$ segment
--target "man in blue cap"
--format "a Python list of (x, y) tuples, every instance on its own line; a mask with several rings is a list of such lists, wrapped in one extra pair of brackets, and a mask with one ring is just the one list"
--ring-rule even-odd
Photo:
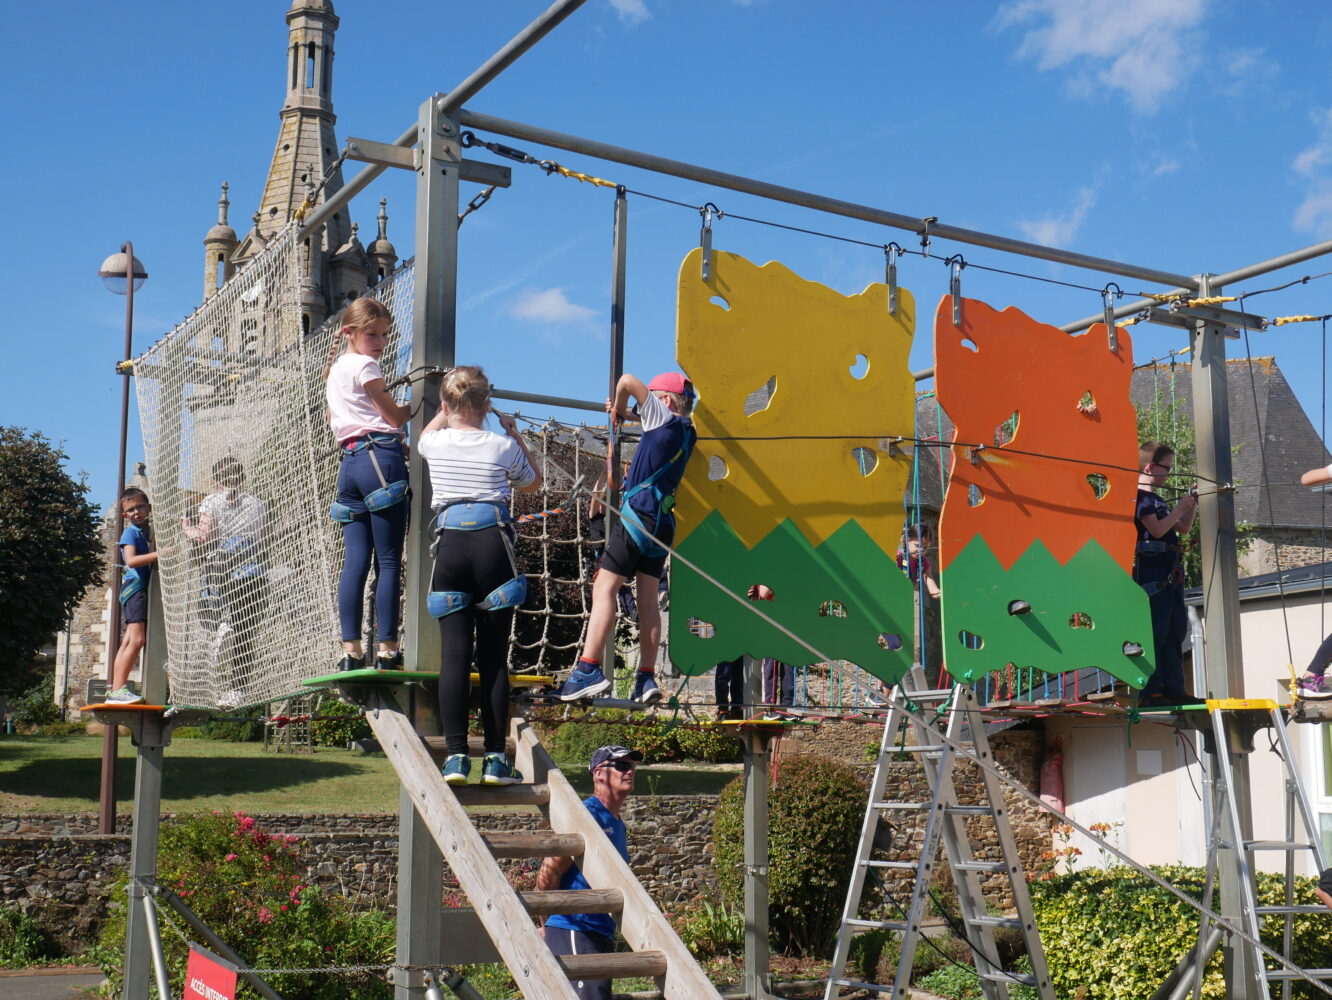
[[(643, 760), (641, 752), (616, 745), (599, 747), (592, 755), (589, 767), (593, 778), (593, 794), (584, 800), (584, 804), (624, 859), (628, 863), (626, 827), (620, 816), (622, 805), (633, 790), (636, 767)], [(556, 914), (546, 920), (543, 934), (548, 945), (556, 955), (600, 954), (614, 952), (615, 919), (608, 913)], [(571, 857), (548, 857), (543, 862), (536, 879), (536, 888), (541, 891), (591, 888)], [(575, 980), (571, 984), (580, 1000), (609, 1000), (611, 993), (611, 979)]]

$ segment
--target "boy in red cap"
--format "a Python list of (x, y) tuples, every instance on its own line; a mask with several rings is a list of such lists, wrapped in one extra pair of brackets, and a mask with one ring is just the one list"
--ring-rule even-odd
[[(624, 374), (617, 383), (614, 400), (607, 400), (607, 410), (623, 420), (636, 419), (642, 422), (642, 436), (626, 476), (619, 515), (614, 519), (593, 585), (593, 600), (583, 653), (560, 692), (560, 700), (571, 701), (592, 697), (611, 687), (599, 660), (615, 620), (618, 589), (633, 579), (637, 595), (641, 658), (631, 698), (647, 704), (663, 697), (655, 681), (655, 662), (661, 634), (661, 619), (656, 594), (675, 527), (671, 508), (697, 436), (689, 417), (696, 397), (691, 383), (677, 371), (658, 375), (646, 385), (634, 375)], [(636, 400), (635, 413), (625, 408), (631, 396)]]

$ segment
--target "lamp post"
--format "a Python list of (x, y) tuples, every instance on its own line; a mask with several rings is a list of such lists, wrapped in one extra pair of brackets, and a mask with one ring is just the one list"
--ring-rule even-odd
[[(125, 242), (119, 251), (105, 259), (98, 273), (109, 291), (126, 297), (124, 361), (128, 362), (132, 356), (133, 293), (142, 286), (148, 273), (134, 255), (131, 242)], [(110, 725), (106, 729), (104, 736), (99, 805), (99, 832), (106, 834), (114, 833), (115, 815), (115, 778), (118, 747), (118, 726)], [(127, 365), (121, 372), (123, 380), (121, 406), (117, 488), (115, 498), (114, 543), (118, 554), (112, 565), (119, 565), (119, 541), (123, 528), (123, 515), (119, 497), (124, 490), (129, 408), (130, 375)], [(107, 649), (107, 682), (109, 691), (113, 679), (114, 663), (121, 640), (122, 623), (120, 602), (114, 596), (118, 590), (118, 580), (112, 579), (111, 586), (110, 630)]]

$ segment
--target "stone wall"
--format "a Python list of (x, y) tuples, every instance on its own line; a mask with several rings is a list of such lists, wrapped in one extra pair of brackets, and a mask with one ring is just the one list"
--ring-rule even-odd
[(1302, 566), (1317, 565), (1328, 559), (1327, 541), (1332, 532), (1332, 526), (1327, 534), (1317, 528), (1293, 528), (1287, 529), (1261, 528), (1251, 533), (1248, 550), (1239, 557), (1240, 576), (1251, 576), (1277, 571), (1277, 555), (1280, 559), (1280, 568), (1289, 569)]
[[(130, 852), (129, 817), (117, 817), (117, 834), (98, 835), (96, 815), (36, 815), (0, 817), (0, 906), (28, 912), (72, 951), (94, 940), (102, 922), (108, 887), (127, 866)], [(623, 814), (628, 828), (632, 868), (657, 903), (666, 911), (716, 893), (709, 843), (716, 796), (642, 796), (631, 800)], [(363, 903), (391, 909), (396, 903), (397, 816), (373, 814), (340, 816), (262, 815), (258, 825), (267, 832), (302, 836), (310, 855), (309, 880), (327, 892), (336, 892)], [(486, 832), (538, 830), (546, 825), (536, 811), (474, 812), (477, 827)], [(502, 862), (512, 878), (529, 882), (535, 873), (536, 862)], [(450, 902), (464, 906), (447, 865), (443, 890)]]

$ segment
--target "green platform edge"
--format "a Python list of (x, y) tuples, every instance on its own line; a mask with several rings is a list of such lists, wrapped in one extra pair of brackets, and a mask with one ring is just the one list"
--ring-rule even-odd
[(369, 683), (398, 684), (432, 680), (438, 680), (439, 675), (438, 671), (431, 672), (379, 670), (372, 668), (363, 668), (358, 670), (346, 671), (306, 679), (301, 683), (307, 687), (318, 687), (349, 683)]
[[(764, 621), (684, 564), (685, 558), (716, 579), (731, 593), (744, 595), (753, 583), (767, 584), (777, 596), (771, 601), (757, 602), (758, 608), (828, 657), (852, 662), (888, 684), (896, 683), (911, 667), (914, 631), (913, 586), (889, 555), (852, 519), (820, 545), (812, 545), (789, 519), (785, 519), (751, 549), (745, 546), (719, 512), (713, 510), (676, 548), (682, 558), (672, 562), (670, 660), (682, 674), (697, 675), (738, 656), (769, 657), (791, 664), (809, 664), (816, 659), (808, 649)], [(704, 639), (690, 632), (690, 618), (712, 624), (716, 636)], [(830, 599), (841, 602), (847, 617), (820, 616), (819, 607)], [(899, 637), (900, 648), (890, 651), (879, 644), (880, 633)]]
[[(973, 682), (1012, 663), (1018, 669), (1033, 667), (1050, 675), (1094, 666), (1135, 687), (1142, 687), (1155, 668), (1153, 635), (1149, 602), (1145, 593), (1096, 540), (1090, 540), (1062, 567), (1039, 539), (1005, 572), (982, 536), (975, 536), (941, 574), (943, 655), (949, 673), (958, 681)], [(1010, 600), (1027, 600), (1033, 611), (1016, 617), (1007, 613)], [(1091, 616), (1094, 628), (1071, 628), (1068, 621), (1078, 611)], [(981, 649), (967, 648), (961, 636), (963, 630), (983, 638)], [(1137, 642), (1143, 649), (1143, 655), (1131, 658), (1122, 652), (1125, 641)]]

